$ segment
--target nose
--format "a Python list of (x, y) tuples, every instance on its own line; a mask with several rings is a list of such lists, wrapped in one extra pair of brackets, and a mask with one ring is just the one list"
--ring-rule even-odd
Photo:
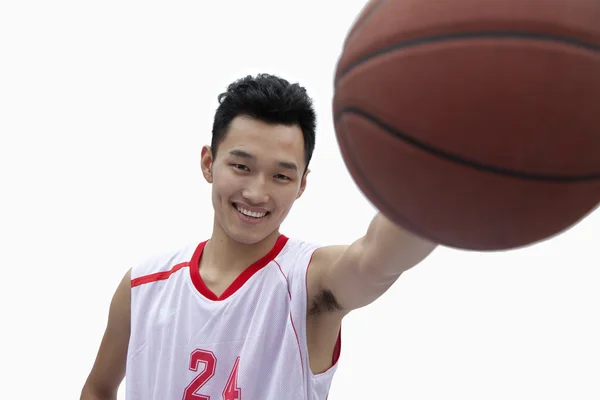
[(249, 205), (259, 205), (264, 204), (268, 202), (270, 197), (265, 179), (257, 176), (256, 178), (251, 180), (248, 184), (242, 191), (242, 197), (250, 203)]

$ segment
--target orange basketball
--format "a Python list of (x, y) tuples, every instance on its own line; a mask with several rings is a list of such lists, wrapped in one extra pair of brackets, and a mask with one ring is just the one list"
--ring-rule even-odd
[(333, 109), (337, 137), (345, 163), (358, 186), (377, 208), (395, 222), (416, 234), (450, 247), (475, 250), (497, 250), (521, 247), (546, 239), (567, 229), (595, 208), (600, 201), (600, 0), (381, 0), (368, 3), (348, 34), (336, 71)]

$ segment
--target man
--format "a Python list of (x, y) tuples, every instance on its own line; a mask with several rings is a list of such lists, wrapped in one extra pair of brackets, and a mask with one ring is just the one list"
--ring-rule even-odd
[(214, 211), (213, 233), (209, 240), (151, 260), (127, 272), (112, 299), (107, 327), (95, 363), (82, 391), (82, 400), (115, 399), (118, 388), (125, 375), (127, 399), (297, 400), (325, 400), (336, 368), (340, 349), (341, 319), (351, 311), (371, 303), (386, 291), (404, 271), (414, 266), (432, 252), (436, 245), (407, 233), (380, 214), (375, 217), (363, 237), (348, 246), (321, 247), (287, 237), (278, 230), (294, 203), (304, 192), (315, 142), (315, 113), (305, 89), (275, 76), (263, 74), (235, 81), (221, 96), (214, 120), (211, 146), (202, 148), (201, 167), (204, 178), (211, 185)]

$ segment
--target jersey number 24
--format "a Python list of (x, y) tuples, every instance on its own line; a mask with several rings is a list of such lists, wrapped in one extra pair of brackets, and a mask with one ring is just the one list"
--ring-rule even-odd
[[(197, 372), (201, 363), (204, 367), (200, 373), (186, 388), (182, 400), (210, 400), (210, 396), (204, 395), (198, 393), (203, 386), (214, 376), (216, 368), (217, 360), (213, 352), (204, 350), (196, 349), (191, 354), (189, 368), (192, 371)], [(241, 395), (241, 389), (237, 386), (239, 362), (241, 358), (237, 357), (222, 394), (222, 400), (242, 400)]]

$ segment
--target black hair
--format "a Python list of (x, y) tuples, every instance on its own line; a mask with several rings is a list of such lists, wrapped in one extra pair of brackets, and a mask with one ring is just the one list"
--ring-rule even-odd
[(291, 84), (286, 80), (270, 74), (259, 74), (255, 77), (247, 76), (237, 80), (229, 85), (226, 92), (222, 93), (218, 96), (219, 105), (216, 111), (213, 124), (211, 146), (214, 158), (216, 157), (218, 146), (224, 139), (232, 121), (236, 116), (245, 115), (267, 123), (289, 125), (298, 125), (302, 131), (304, 140), (305, 162), (307, 168), (312, 156), (315, 144), (316, 117), (312, 100), (308, 95), (306, 89), (297, 83)]

